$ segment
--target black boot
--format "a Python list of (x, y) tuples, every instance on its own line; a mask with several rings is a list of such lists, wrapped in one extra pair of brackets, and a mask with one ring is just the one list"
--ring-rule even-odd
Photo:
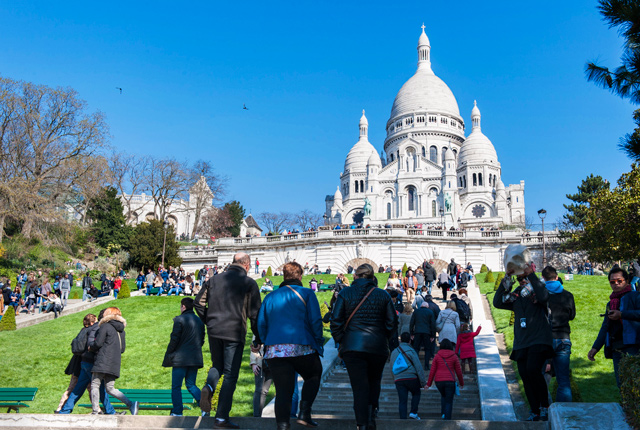
[(369, 405), (369, 420), (367, 430), (376, 430), (376, 425), (375, 420), (377, 417), (377, 408), (376, 408), (371, 405)]
[(290, 430), (291, 427), (289, 422), (279, 422), (281, 423), (277, 423), (277, 430)]
[(319, 423), (312, 421), (311, 416), (311, 403), (307, 401), (300, 401), (300, 411), (298, 415), (297, 423), (309, 427), (317, 427)]
[(367, 430), (369, 429), (367, 425), (357, 425), (357, 430)]

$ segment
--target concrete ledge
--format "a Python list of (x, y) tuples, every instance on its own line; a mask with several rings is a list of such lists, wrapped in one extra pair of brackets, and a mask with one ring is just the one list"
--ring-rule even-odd
[(482, 415), (482, 420), (513, 422), (517, 419), (502, 365), (493, 327), (493, 322), (485, 314), (482, 296), (473, 279), (473, 284), (467, 289), (473, 306), (473, 322), (475, 327), (482, 325), (482, 331), (475, 339), (475, 345), (477, 360), (478, 385)]
[(631, 430), (632, 428), (627, 424), (622, 407), (617, 403), (553, 403), (549, 409), (549, 421), (553, 430), (571, 430), (575, 429), (606, 430), (612, 429), (621, 430)]
[[(97, 299), (91, 302), (86, 301), (72, 304), (69, 304), (60, 315), (61, 317), (83, 311), (104, 303), (114, 300), (114, 296), (105, 296)], [(19, 329), (35, 325), (45, 321), (53, 320), (55, 316), (53, 312), (45, 313), (30, 315), (21, 315), (19, 319), (16, 322), (16, 329)]]
[[(23, 430), (36, 429), (40, 430), (65, 428), (96, 430), (120, 428), (125, 429), (211, 429), (215, 418), (207, 417), (134, 416), (85, 415), (21, 414), (0, 414), (0, 428), (13, 428)], [(483, 421), (401, 420), (377, 420), (377, 428), (381, 430), (421, 430), (427, 428), (436, 428), (444, 430), (549, 430), (548, 423), (540, 422), (495, 422)], [(277, 426), (274, 418), (266, 418), (239, 417), (231, 419), (243, 429), (271, 430)], [(318, 419), (319, 428), (330, 430), (353, 430), (355, 426), (355, 420), (338, 419)], [(291, 428), (302, 428), (293, 422)]]
[[(320, 384), (324, 383), (333, 369), (338, 358), (338, 350), (332, 337), (324, 346), (324, 355), (321, 359), (323, 369)], [(262, 417), (275, 418), (275, 397), (263, 408)], [(298, 391), (300, 394), (304, 380), (299, 376), (297, 381), (298, 387)]]

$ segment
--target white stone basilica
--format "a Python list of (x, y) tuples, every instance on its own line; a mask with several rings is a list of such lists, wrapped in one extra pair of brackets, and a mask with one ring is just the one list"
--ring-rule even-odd
[(332, 224), (349, 224), (361, 220), (366, 224), (443, 224), (447, 227), (487, 227), (523, 223), (525, 214), (524, 195), (524, 181), (506, 188), (501, 179), (501, 168), (493, 143), (481, 132), (481, 114), (475, 103), (471, 113), (472, 132), (465, 138), (465, 127), (455, 97), (447, 85), (431, 69), (430, 44), (423, 25), (418, 44), (418, 67), (416, 72), (402, 87), (395, 98), (386, 127), (387, 135), (384, 144), (385, 157), (381, 158), (376, 149), (368, 140), (368, 122), (363, 112), (359, 126), (360, 138), (347, 155), (339, 186), (334, 195), (326, 197), (326, 216)]

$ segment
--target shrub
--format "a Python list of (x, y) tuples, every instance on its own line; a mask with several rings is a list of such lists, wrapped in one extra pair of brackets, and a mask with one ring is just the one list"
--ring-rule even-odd
[(488, 270), (487, 266), (485, 265), (487, 264), (482, 264), (480, 271), (480, 273), (486, 273)]
[(509, 321), (509, 325), (512, 326), (515, 324), (515, 314), (512, 310), (511, 312)]
[(123, 282), (120, 289), (120, 290), (118, 294), (118, 299), (125, 299), (130, 297), (131, 293), (130, 288), (128, 282), (124, 281)]
[(640, 428), (640, 380), (637, 376), (640, 372), (640, 356), (634, 356), (628, 355), (620, 361), (619, 378), (621, 382), (620, 390), (621, 398), (621, 404), (626, 413), (629, 424), (635, 428)]
[(199, 274), (200, 270), (198, 270), (200, 269), (196, 270), (194, 275), (196, 280), (199, 279)]
[(408, 268), (406, 263), (405, 262), (402, 268), (402, 277), (405, 277), (406, 275), (407, 270)]
[(0, 268), (0, 278), (5, 277), (9, 279), (14, 283), (15, 283), (18, 273), (8, 268)]
[(79, 293), (78, 290), (73, 290), (70, 296), (70, 299), (80, 299)]
[(492, 271), (490, 269), (486, 274), (484, 282), (487, 283), (495, 282), (495, 278)]
[[(320, 306), (320, 312), (322, 317), (324, 318), (325, 314), (329, 312), (329, 310), (326, 304), (324, 303), (323, 302)], [(330, 324), (330, 323), (326, 322), (328, 323), (323, 323), (323, 324), (325, 328), (329, 328)]]
[(6, 306), (4, 314), (0, 322), (0, 331), (15, 331), (16, 327), (15, 310), (13, 306)]
[(499, 287), (500, 283), (504, 277), (504, 273), (503, 272), (499, 272), (495, 281), (494, 287), (494, 291), (497, 291), (498, 287)]
[(270, 265), (267, 270), (266, 276), (270, 278), (273, 276), (272, 270)]
[(214, 393), (212, 397), (212, 411), (217, 410), (220, 390), (224, 379), (224, 375), (221, 375), (219, 379)]

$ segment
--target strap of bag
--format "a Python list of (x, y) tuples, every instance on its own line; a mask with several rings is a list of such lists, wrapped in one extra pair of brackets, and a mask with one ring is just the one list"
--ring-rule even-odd
[(122, 354), (122, 344), (121, 337), (119, 332), (116, 332), (118, 335), (120, 346), (120, 351)]
[(344, 327), (345, 331), (348, 326), (351, 320), (355, 314), (362, 305), (373, 291), (377, 287), (372, 287), (359, 303), (355, 309), (353, 311), (349, 317)]
[(401, 347), (402, 346), (398, 346), (398, 348), (400, 352), (409, 363), (411, 363), (412, 366), (417, 369), (415, 365), (411, 359), (412, 358), (408, 357)]
[(446, 361), (446, 359), (442, 358), (445, 364), (445, 365), (449, 371), (454, 381), (455, 382), (456, 382), (456, 378), (455, 376), (449, 367)]
[(300, 294), (293, 288), (289, 285), (286, 285), (290, 290), (294, 292), (303, 303), (306, 308), (306, 302)]

